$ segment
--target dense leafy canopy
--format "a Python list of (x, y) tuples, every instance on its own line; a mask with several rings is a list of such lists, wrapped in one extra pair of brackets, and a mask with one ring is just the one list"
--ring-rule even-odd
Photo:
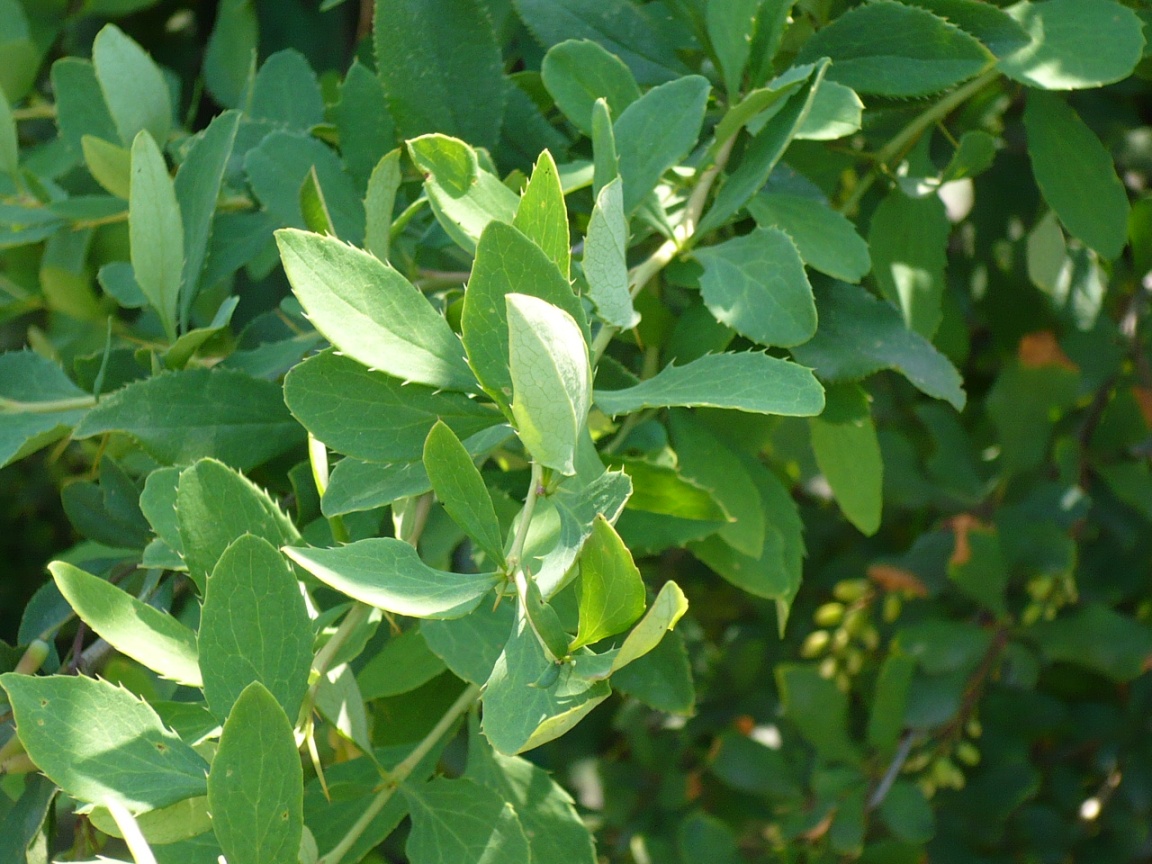
[(1152, 233), (1148, 4), (1142, 0), (343, 0), (290, 4), (232, 0), (0, 0), (0, 508), (6, 569), (0, 588), (0, 862), (133, 860), (139, 864), (549, 864), (1146, 861), (1152, 811), (1152, 582), (1152, 365), (1149, 336)]

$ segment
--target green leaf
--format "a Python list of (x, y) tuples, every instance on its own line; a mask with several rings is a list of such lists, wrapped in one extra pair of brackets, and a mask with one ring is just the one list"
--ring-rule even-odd
[(162, 358), (165, 367), (169, 369), (183, 369), (200, 348), (212, 339), (227, 330), (240, 298), (234, 295), (226, 299), (217, 310), (212, 319), (206, 326), (188, 330), (175, 341), (164, 353)]
[(942, 321), (941, 305), (944, 292), (947, 244), (951, 229), (943, 202), (935, 195), (919, 198), (910, 198), (894, 188), (877, 208), (872, 217), (869, 236), (875, 278), (882, 295), (902, 312), (907, 327), (930, 340)]
[(548, 50), (541, 64), (541, 72), (544, 85), (560, 110), (585, 135), (591, 136), (593, 105), (597, 99), (604, 98), (613, 115), (617, 116), (633, 102), (640, 98), (641, 93), (631, 72), (621, 59), (596, 42), (588, 40), (568, 40), (555, 45)]
[(14, 103), (20, 101), (35, 84), (38, 70), (44, 53), (49, 46), (44, 43), (46, 34), (49, 41), (55, 38), (56, 30), (49, 25), (49, 33), (45, 34), (37, 13), (39, 7), (30, 7), (27, 11), (18, 0), (5, 0), (0, 6), (0, 89), (9, 101)]
[(812, 293), (799, 252), (787, 234), (777, 228), (758, 228), (751, 233), (713, 246), (695, 249), (694, 256), (705, 268), (700, 280), (701, 292), (705, 303), (717, 319), (746, 337), (765, 346), (790, 346), (806, 342), (816, 331), (816, 310)]
[(597, 99), (592, 108), (592, 144), (594, 157), (593, 168), (593, 192), (598, 196), (605, 186), (619, 177), (619, 163), (612, 123), (612, 114), (605, 99)]
[(31, 351), (0, 353), (0, 467), (10, 464), (69, 434), (73, 426), (82, 420), (94, 399), (74, 384), (56, 363)]
[(300, 189), (311, 171), (315, 170), (337, 236), (347, 242), (359, 244), (364, 236), (365, 216), (360, 193), (333, 151), (318, 140), (297, 132), (279, 131), (266, 136), (258, 146), (248, 151), (244, 161), (245, 170), (253, 190), (263, 205), (286, 227), (306, 228), (300, 201)]
[(402, 178), (400, 167), (400, 149), (391, 151), (380, 159), (369, 177), (364, 204), (366, 216), (365, 248), (383, 262), (388, 261), (390, 251), (392, 218), (396, 197)]
[(466, 251), (474, 253), (484, 228), (492, 221), (512, 222), (519, 204), (516, 194), (491, 173), (479, 167), (475, 151), (462, 141), (444, 135), (430, 134), (408, 141), (408, 149), (413, 161), (426, 175), (425, 187), (431, 207), (438, 221), (451, 238)]
[(263, 62), (254, 81), (248, 112), (252, 118), (301, 132), (309, 132), (312, 127), (323, 122), (325, 118), (325, 106), (320, 84), (306, 57), (296, 50), (290, 48), (273, 53)]
[(656, 647), (633, 662), (612, 673), (612, 684), (615, 689), (637, 699), (658, 711), (689, 717), (695, 711), (696, 695), (690, 663), (683, 639), (678, 631), (667, 631)]
[(58, 787), (45, 776), (31, 775), (25, 781), (23, 790), (15, 802), (0, 820), (0, 859), (15, 864), (42, 864), (46, 859), (40, 856), (45, 851), (46, 829), (50, 815), (54, 814), (54, 805)]
[(611, 665), (611, 674), (617, 672), (653, 651), (664, 638), (666, 633), (672, 629), (688, 609), (688, 602), (682, 591), (675, 582), (669, 581), (664, 584), (644, 616), (631, 631), (613, 657)]
[(188, 564), (191, 576), (203, 593), (207, 580), (225, 551), (235, 540), (247, 534), (266, 540), (275, 547), (299, 541), (300, 537), (293, 524), (266, 492), (241, 475), (214, 459), (203, 459), (181, 472), (173, 503), (179, 531), (178, 546)]
[(748, 61), (756, 22), (756, 15), (761, 5), (760, 0), (727, 0), (727, 2), (715, 2), (708, 4), (705, 10), (705, 17), (708, 39), (719, 64), (719, 68), (730, 99), (740, 93), (744, 69)]
[(159, 316), (170, 342), (176, 338), (180, 288), (184, 263), (184, 230), (179, 203), (162, 154), (149, 133), (141, 131), (132, 142), (129, 199), (129, 225), (132, 266), (138, 284)]
[(916, 660), (905, 655), (892, 653), (887, 656), (881, 666), (877, 678), (867, 730), (868, 745), (885, 757), (895, 750), (899, 736), (904, 727), (904, 719), (909, 689), (916, 666)]
[(433, 488), (448, 514), (469, 536), (473, 538), (495, 564), (502, 566), (504, 561), (502, 532), (487, 487), (469, 452), (448, 426), (438, 420), (429, 433), (424, 445), (423, 462)]
[(115, 25), (109, 23), (99, 31), (92, 45), (93, 62), (103, 96), (123, 144), (128, 145), (133, 143), (141, 131), (147, 131), (156, 143), (165, 143), (171, 129), (173, 112), (169, 91), (159, 68), (142, 48)]
[(422, 623), (420, 631), (429, 647), (456, 676), (479, 686), (485, 685), (508, 640), (516, 613), (515, 604), (503, 603), (494, 608), (492, 604), (482, 603), (472, 612), (461, 618), (450, 620), (431, 620)]
[(91, 135), (106, 141), (123, 143), (106, 104), (93, 64), (89, 61), (73, 57), (64, 57), (53, 63), (51, 73), (52, 89), (56, 99), (56, 120), (61, 137), (67, 141), (71, 149), (78, 155), (81, 151), (81, 141), (84, 135)]
[(570, 240), (566, 206), (558, 172), (551, 154), (546, 149), (540, 156), (534, 167), (530, 180), (524, 190), (512, 224), (539, 246), (555, 264), (563, 277), (568, 280), (570, 273)]
[(404, 385), (397, 379), (367, 369), (356, 361), (325, 351), (295, 366), (285, 379), (284, 400), (295, 416), (314, 436), (336, 451), (371, 462), (413, 461), (421, 459), (425, 439), (433, 424), (440, 418), (462, 439), (502, 422), (503, 418), (489, 405), (482, 405), (460, 393), (441, 393), (420, 385)]
[(512, 755), (535, 747), (561, 736), (575, 725), (611, 693), (607, 682), (590, 680), (577, 674), (572, 663), (561, 664), (556, 682), (548, 687), (533, 687), (551, 663), (525, 618), (521, 615), (488, 680), (483, 701), (483, 731), (496, 750), (507, 755)]
[(808, 419), (812, 446), (821, 471), (828, 482), (843, 513), (862, 533), (870, 536), (878, 530), (881, 522), (883, 463), (867, 394), (860, 386), (852, 384), (842, 384), (826, 389), (826, 408), (821, 415)]
[(863, 104), (853, 89), (833, 81), (825, 79), (816, 90), (807, 115), (796, 132), (794, 138), (802, 140), (836, 140), (852, 134), (860, 130), (862, 123)]
[(592, 836), (577, 812), (571, 797), (547, 772), (525, 759), (496, 753), (479, 733), (478, 725), (473, 723), (470, 730), (466, 778), (482, 784), (515, 808), (527, 835), (533, 861), (568, 861), (574, 864), (595, 864), (596, 858)]
[(729, 520), (729, 515), (709, 491), (682, 475), (677, 468), (639, 458), (626, 457), (622, 458), (613, 457), (608, 460), (613, 467), (622, 468), (632, 480), (633, 492), (626, 505), (630, 509), (678, 517), (682, 519), (723, 522)]
[(7, 97), (0, 93), (0, 169), (9, 174), (15, 183), (20, 183), (19, 172), (19, 149), (16, 122), (13, 116)]
[(681, 366), (666, 366), (655, 376), (629, 388), (615, 391), (596, 390), (594, 396), (595, 404), (608, 415), (614, 416), (656, 407), (718, 407), (758, 413), (792, 416), (811, 416), (820, 412), (824, 403), (823, 391), (809, 369), (756, 351), (708, 355)]
[[(799, 86), (779, 108), (774, 107), (766, 112), (769, 118), (747, 144), (739, 163), (727, 176), (712, 205), (706, 212), (697, 229), (697, 234), (702, 235), (719, 227), (740, 211), (753, 196), (762, 189), (784, 152), (800, 130), (809, 114), (828, 67), (827, 61), (823, 60), (816, 64), (795, 67), (779, 77), (772, 89), (791, 92), (794, 84), (800, 82)], [(740, 119), (740, 125), (749, 121)], [(739, 124), (731, 133), (739, 130)]]
[(102, 680), (79, 676), (34, 677), (16, 674), (0, 675), (0, 685), (7, 691), (23, 745), (38, 768), (75, 799), (88, 803), (119, 804), (136, 814), (204, 794), (206, 763), (195, 751), (166, 728), (151, 707), (126, 690)]
[(1031, 39), (1030, 43), (1001, 58), (999, 69), (1007, 76), (1030, 86), (1051, 90), (1092, 88), (1122, 80), (1131, 74), (1142, 56), (1145, 42), (1140, 19), (1133, 10), (1113, 0), (1049, 0), (1035, 4), (1025, 0), (1005, 10), (1023, 29)]
[(401, 787), (410, 809), (412, 828), (405, 848), (411, 864), (441, 864), (449, 861), (464, 864), (521, 864), (530, 860), (531, 854), (528, 839), (513, 807), (494, 792), (466, 778), (452, 779), (440, 777), (423, 784), (408, 783)]
[[(962, 554), (954, 554), (948, 563), (948, 578), (964, 593), (1002, 620), (1008, 617), (1005, 596), (1009, 574), (999, 535), (995, 528), (987, 528), (974, 524), (964, 535), (966, 545)], [(959, 538), (956, 552), (960, 551)]]
[(580, 574), (579, 632), (569, 647), (569, 652), (625, 630), (643, 613), (645, 604), (644, 583), (628, 549), (610, 524), (601, 516), (597, 516), (591, 533), (579, 555)]
[(414, 626), (389, 639), (380, 651), (371, 657), (355, 677), (364, 701), (406, 693), (418, 688), (442, 673), (447, 668), (444, 661), (431, 650), (423, 634), (424, 629), (430, 626), (430, 621), (422, 626)]
[(1039, 91), (1030, 91), (1025, 107), (1024, 120), (1033, 172), (1044, 197), (1069, 231), (1108, 260), (1118, 258), (1127, 242), (1128, 198), (1109, 153), (1092, 131), (1062, 98)]
[(889, 790), (880, 806), (880, 815), (885, 824), (896, 837), (909, 842), (922, 844), (931, 840), (935, 833), (935, 817), (932, 809), (918, 785), (909, 780), (897, 780)]
[(179, 479), (183, 469), (176, 467), (166, 467), (157, 469), (148, 474), (142, 491), (139, 498), (139, 507), (159, 539), (176, 551), (182, 553), (182, 543), (179, 531), (179, 522), (176, 507)]
[(341, 736), (366, 753), (372, 752), (372, 743), (369, 731), (369, 724), (364, 697), (361, 692), (356, 677), (348, 663), (344, 663), (330, 669), (320, 680), (316, 695), (316, 709)]
[(186, 327), (193, 303), (199, 293), (221, 185), (239, 128), (241, 116), (238, 112), (227, 111), (214, 118), (205, 131), (196, 138), (176, 174), (173, 186), (181, 211), (184, 262), (182, 270), (180, 310), (182, 323)]
[(242, 108), (254, 78), (259, 34), (259, 25), (254, 0), (221, 0), (217, 8), (216, 19), (205, 49), (203, 71), (205, 85), (208, 91), (219, 104), (231, 108)]
[(857, 764), (860, 760), (860, 754), (848, 731), (848, 698), (833, 681), (821, 675), (814, 664), (781, 664), (776, 667), (776, 679), (785, 713), (799, 731), (816, 749), (819, 756), (826, 760)]
[(776, 600), (778, 627), (782, 634), (787, 620), (789, 607), (800, 586), (805, 548), (803, 537), (804, 528), (795, 502), (786, 486), (756, 459), (743, 458), (743, 471), (753, 483), (759, 495), (759, 509), (763, 516), (763, 543), (758, 557), (751, 557), (739, 551), (717, 535), (687, 545), (690, 551), (728, 582), (752, 595)]
[(1001, 472), (1006, 475), (1034, 470), (1045, 462), (1055, 422), (1076, 404), (1081, 385), (1079, 372), (1059, 365), (1031, 367), (1013, 363), (1004, 368), (985, 399), (986, 412), (997, 429), (1001, 449), (999, 464)]
[[(212, 823), (207, 804), (207, 795), (181, 801), (167, 807), (140, 814), (136, 821), (146, 841), (153, 846), (167, 845), (212, 832)], [(111, 837), (122, 838), (122, 833), (107, 808), (96, 807), (86, 816), (97, 829)]]
[(495, 573), (460, 574), (441, 571), (426, 566), (412, 546), (394, 538), (371, 538), (333, 549), (285, 547), (285, 554), (324, 583), (354, 599), (393, 613), (422, 618), (460, 618), (472, 610), (497, 582)]
[(763, 191), (749, 202), (748, 210), (761, 228), (775, 227), (785, 232), (794, 244), (805, 264), (838, 279), (848, 282), (858, 282), (872, 269), (868, 243), (858, 235), (851, 221), (830, 207), (825, 201), (801, 195), (779, 192)]
[(303, 432), (287, 413), (280, 385), (228, 370), (192, 369), (167, 373), (133, 383), (101, 399), (76, 428), (74, 437), (85, 438), (109, 432), (122, 432), (137, 440), (155, 459), (167, 464), (187, 462), (210, 455), (243, 471), (264, 462), (303, 441)]
[(822, 379), (830, 381), (852, 381), (864, 378), (882, 369), (896, 369), (926, 395), (947, 401), (960, 411), (964, 406), (966, 397), (959, 374), (949, 361), (924, 337), (906, 328), (899, 311), (890, 304), (875, 299), (865, 289), (843, 283), (816, 288), (815, 294), (820, 326), (813, 339), (791, 351), (797, 361), (812, 367)]
[(710, 492), (732, 518), (716, 532), (718, 538), (744, 555), (756, 558), (761, 555), (765, 538), (764, 518), (757, 489), (737, 455), (702, 424), (698, 422), (687, 411), (677, 411), (670, 415), (670, 429), (682, 474)]
[(771, 119), (783, 109), (789, 97), (797, 91), (808, 79), (811, 73), (810, 67), (789, 70), (776, 78), (767, 86), (753, 90), (729, 108), (721, 118), (714, 131), (714, 148), (725, 143), (744, 128), (755, 125), (757, 132)]
[(1148, 656), (1152, 655), (1152, 628), (1128, 616), (1119, 614), (1101, 603), (1095, 602), (1073, 610), (1051, 621), (1044, 621), (1030, 627), (1026, 632), (1039, 646), (1045, 657), (1051, 661), (1069, 663), (1096, 671), (1114, 681), (1121, 682), (1131, 681), (1142, 674)]
[(1031, 40), (1028, 34), (1008, 12), (980, 0), (904, 0), (909, 5), (922, 7), (947, 20), (979, 39), (992, 53), (1001, 58), (1029, 44)]
[(516, 11), (531, 33), (545, 46), (554, 46), (567, 40), (586, 39), (594, 41), (626, 63), (641, 84), (660, 83), (677, 77), (687, 72), (673, 48), (644, 9), (624, 0), (513, 0)]
[(475, 260), (465, 296), (461, 320), (462, 334), (470, 365), (487, 392), (504, 407), (511, 402), (513, 380), (509, 369), (510, 345), (506, 295), (515, 294), (532, 296), (559, 308), (572, 317), (587, 338), (588, 326), (581, 302), (554, 264), (539, 247), (512, 226), (499, 222), (492, 222), (486, 227), (477, 247)]
[(575, 473), (575, 457), (578, 438), (586, 423), (591, 400), (591, 373), (587, 346), (579, 324), (563, 310), (533, 296), (513, 293), (506, 295), (509, 348), (509, 370), (513, 388), (512, 412), (519, 437), (536, 462), (567, 475)]
[(226, 548), (212, 572), (205, 592), (198, 638), (200, 664), (206, 700), (216, 717), (226, 717), (249, 684), (259, 682), (276, 700), (286, 715), (296, 718), (307, 689), (312, 657), (312, 630), (308, 612), (296, 578), (276, 548), (260, 537), (245, 534)]
[(403, 380), (453, 390), (475, 388), (475, 379), (466, 363), (460, 340), (420, 291), (394, 269), (372, 255), (327, 236), (290, 229), (282, 229), (275, 233), (285, 271), (296, 295), (314, 326), (344, 355)]
[(378, 77), (355, 58), (340, 87), (340, 100), (331, 110), (339, 136), (340, 148), (346, 169), (360, 188), (364, 187), (373, 171), (383, 157), (396, 146), (396, 133), (382, 85)]
[(806, 41), (796, 61), (803, 64), (825, 56), (833, 60), (827, 77), (860, 92), (895, 97), (925, 96), (950, 87), (976, 75), (989, 65), (992, 55), (979, 41), (947, 21), (927, 11), (888, 0), (877, 0), (841, 15)]
[(474, 145), (492, 148), (497, 144), (503, 116), (505, 89), (500, 52), (486, 8), (474, 0), (376, 0), (375, 21), (387, 23), (374, 28), (376, 57), (388, 59), (378, 67), (390, 111), (402, 137), (410, 138), (437, 131), (457, 137)]
[[(330, 516), (372, 509), (390, 504), (400, 498), (416, 496), (432, 490), (432, 483), (422, 461), (398, 462), (387, 464), (365, 462), (352, 458), (344, 458), (334, 467), (321, 503), (324, 514)], [(465, 448), (472, 457), (485, 456), (515, 433), (509, 425), (499, 424), (482, 430), (463, 441)]]
[(624, 215), (621, 179), (615, 178), (600, 189), (589, 221), (582, 267), (588, 286), (588, 295), (602, 320), (622, 329), (631, 329), (639, 323), (640, 317), (635, 310), (631, 296), (627, 263), (628, 224)]
[(612, 127), (619, 157), (619, 170), (624, 186), (624, 211), (631, 215), (655, 188), (665, 172), (680, 162), (694, 147), (699, 137), (710, 90), (708, 80), (698, 75), (689, 75), (654, 88), (632, 103), (619, 115)]
[(164, 677), (186, 686), (200, 687), (202, 683), (198, 661), (196, 634), (174, 617), (143, 602), (123, 590), (64, 561), (54, 561), (48, 567), (60, 592), (82, 620), (114, 648)]
[(224, 726), (208, 780), (208, 796), (214, 831), (229, 864), (297, 864), (303, 829), (303, 772), (290, 721), (275, 698), (258, 682), (253, 682), (240, 695)]

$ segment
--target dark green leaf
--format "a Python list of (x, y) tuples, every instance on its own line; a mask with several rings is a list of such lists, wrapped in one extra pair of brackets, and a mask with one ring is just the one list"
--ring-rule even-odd
[(838, 279), (850, 282), (858, 282), (872, 269), (868, 245), (859, 235), (850, 221), (821, 200), (794, 194), (765, 191), (753, 198), (747, 208), (760, 227), (776, 227), (786, 232), (796, 247), (805, 264)]
[(494, 792), (465, 778), (451, 779), (441, 777), (424, 784), (406, 784), (401, 787), (411, 811), (412, 827), (406, 846), (407, 854), (412, 864), (438, 864), (449, 861), (461, 864), (522, 864), (530, 859), (531, 853), (527, 837), (513, 807)]
[(57, 364), (31, 351), (0, 353), (0, 467), (11, 463), (69, 434), (73, 426), (81, 420), (95, 400), (72, 382)]
[(981, 0), (904, 0), (910, 5), (922, 7), (947, 20), (979, 39), (996, 57), (1001, 58), (1029, 44), (1031, 40), (1028, 34), (1009, 12)]
[(879, 529), (881, 520), (883, 463), (867, 394), (859, 385), (842, 384), (826, 389), (826, 408), (822, 414), (809, 420), (811, 439), (817, 462), (829, 484), (844, 515), (864, 534), (872, 535)]
[(943, 202), (935, 194), (922, 198), (909, 198), (894, 188), (877, 208), (870, 224), (869, 237), (876, 281), (883, 296), (902, 311), (907, 327), (929, 339), (935, 334), (942, 318), (941, 304), (945, 286), (944, 272), (947, 264), (947, 243), (951, 229)]
[(481, 4), (472, 0), (376, 0), (376, 20), (387, 24), (374, 28), (377, 57), (389, 59), (378, 67), (391, 113), (403, 138), (438, 132), (460, 138), (475, 146), (495, 147), (502, 122), (505, 91), (500, 54), (490, 20)]
[(781, 664), (776, 667), (776, 677), (786, 715), (796, 726), (802, 735), (814, 746), (821, 757), (830, 761), (858, 762), (860, 757), (855, 743), (850, 739), (848, 729), (848, 699), (832, 680), (822, 677), (814, 664)]
[(172, 107), (169, 91), (159, 68), (139, 44), (114, 25), (108, 23), (97, 35), (92, 46), (93, 63), (103, 96), (123, 144), (131, 145), (141, 131), (147, 131), (156, 143), (166, 142), (172, 123)]
[(797, 62), (811, 62), (821, 57), (828, 57), (833, 61), (828, 73), (830, 79), (844, 84), (859, 92), (900, 97), (914, 97), (934, 93), (973, 77), (989, 65), (993, 55), (974, 38), (947, 21), (925, 10), (886, 0), (876, 1), (849, 11), (819, 31), (805, 43)]
[(792, 350), (797, 361), (812, 367), (821, 378), (831, 381), (859, 380), (882, 369), (895, 369), (927, 395), (946, 400), (959, 410), (963, 408), (966, 397), (959, 374), (947, 359), (925, 338), (905, 327), (898, 310), (890, 304), (877, 300), (862, 288), (842, 283), (816, 288), (815, 294), (820, 326), (815, 338)]
[(103, 398), (74, 431), (77, 438), (85, 438), (109, 432), (122, 432), (136, 439), (153, 457), (167, 464), (189, 462), (208, 455), (243, 470), (254, 467), (300, 443), (304, 434), (285, 409), (280, 385), (226, 370), (190, 369), (161, 375), (129, 385)]
[(1106, 259), (1113, 259), (1119, 256), (1127, 242), (1128, 198), (1110, 155), (1093, 132), (1062, 98), (1038, 91), (1031, 91), (1026, 104), (1024, 121), (1028, 136), (1028, 149), (1035, 177), (1046, 199), (1069, 230)]
[(1038, 623), (1027, 631), (1049, 660), (1074, 664), (1096, 671), (1115, 681), (1130, 681), (1146, 671), (1148, 659), (1152, 654), (1152, 630), (1145, 624), (1118, 613), (1099, 603), (1092, 603), (1051, 621)]
[(249, 115), (254, 119), (300, 131), (306, 132), (324, 120), (324, 101), (319, 83), (307, 59), (299, 51), (288, 49), (271, 54), (261, 66), (253, 85)]
[(340, 102), (331, 110), (339, 135), (341, 153), (347, 170), (361, 189), (367, 184), (370, 176), (382, 157), (396, 146), (396, 135), (381, 82), (373, 73), (355, 59), (340, 88)]
[(255, 74), (259, 27), (254, 0), (221, 0), (217, 8), (216, 19), (205, 50), (203, 73), (206, 87), (217, 102), (230, 108), (238, 108), (242, 106)]

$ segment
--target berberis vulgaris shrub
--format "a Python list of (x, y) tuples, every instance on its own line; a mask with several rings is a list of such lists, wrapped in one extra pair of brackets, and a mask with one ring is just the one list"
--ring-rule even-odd
[[(1152, 859), (1152, 382), (1148, 330), (1152, 261), (1152, 136), (1144, 0), (653, 0), (379, 0), (373, 3), (0, 0), (0, 378), (0, 474), (7, 525), (42, 525), (3, 566), (10, 631), (0, 656), (0, 862), (133, 860), (139, 864), (524, 864), (810, 862), (1132, 862)], [(38, 554), (43, 583), (20, 583), (17, 558)]]

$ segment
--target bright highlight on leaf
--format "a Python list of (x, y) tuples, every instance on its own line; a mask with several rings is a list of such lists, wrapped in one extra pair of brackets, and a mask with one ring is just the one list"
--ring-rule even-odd
[(591, 373), (586, 345), (580, 327), (565, 311), (530, 295), (510, 294), (506, 296), (509, 346), (509, 368), (513, 389), (512, 411), (519, 437), (538, 463), (567, 475), (575, 473), (575, 456), (578, 438), (584, 426), (591, 400)]
[(579, 559), (580, 573), (580, 628), (569, 650), (594, 643), (625, 630), (642, 614), (645, 604), (643, 581), (629, 551), (614, 529), (601, 515), (594, 522), (592, 532), (582, 548)]

